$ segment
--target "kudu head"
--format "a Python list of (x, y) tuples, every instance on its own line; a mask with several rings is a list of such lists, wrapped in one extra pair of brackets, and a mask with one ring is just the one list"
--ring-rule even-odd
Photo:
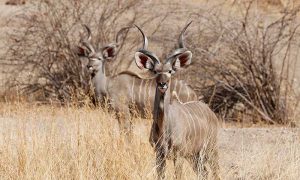
[(103, 70), (105, 62), (113, 60), (116, 56), (120, 45), (119, 38), (120, 40), (120, 36), (124, 31), (129, 29), (129, 27), (122, 28), (117, 34), (116, 38), (116, 42), (112, 43), (100, 48), (99, 50), (95, 50), (91, 42), (92, 36), (90, 28), (86, 25), (83, 25), (87, 33), (87, 37), (83, 38), (80, 39), (81, 46), (77, 46), (77, 55), (88, 58), (87, 68), (92, 75), (96, 73), (100, 70)]
[(179, 48), (175, 50), (168, 56), (167, 56), (166, 60), (162, 63), (157, 56), (153, 53), (147, 50), (148, 42), (147, 38), (143, 32), (142, 29), (137, 26), (136, 26), (139, 30), (143, 36), (144, 41), (143, 43), (143, 47), (135, 53), (135, 61), (137, 66), (141, 69), (145, 69), (151, 71), (154, 75), (155, 73), (156, 79), (157, 88), (163, 95), (168, 90), (169, 86), (169, 82), (171, 78), (171, 76), (181, 68), (188, 66), (191, 62), (192, 54), (185, 46), (183, 41), (184, 37), (184, 34), (187, 28), (191, 23), (190, 21), (185, 27), (182, 31), (179, 38)]

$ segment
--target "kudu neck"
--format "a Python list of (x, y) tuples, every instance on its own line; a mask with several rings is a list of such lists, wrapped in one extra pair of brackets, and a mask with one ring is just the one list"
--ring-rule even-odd
[(107, 81), (107, 77), (105, 69), (105, 62), (103, 62), (102, 67), (101, 67), (97, 70), (92, 78), (93, 85), (95, 89), (96, 95), (101, 98), (107, 94), (107, 87), (106, 89)]
[(171, 90), (170, 89), (170, 85), (171, 83), (169, 82), (167, 91), (164, 93), (163, 93), (156, 87), (155, 99), (154, 104), (154, 109), (153, 113), (154, 123), (156, 123), (160, 129), (163, 128), (165, 120), (166, 120), (166, 115), (168, 112), (169, 107), (170, 103), (170, 99), (171, 95), (170, 94)]
[[(106, 73), (105, 67), (106, 65), (106, 61), (103, 61), (102, 67), (100, 68), (101, 70), (101, 72), (105, 78), (107, 76)], [(99, 71), (100, 71), (100, 70), (99, 69)]]

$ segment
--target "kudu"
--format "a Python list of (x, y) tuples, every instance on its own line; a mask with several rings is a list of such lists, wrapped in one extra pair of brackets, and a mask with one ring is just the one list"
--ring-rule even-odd
[[(129, 29), (128, 27), (123, 28), (117, 33), (115, 42), (102, 47), (98, 50), (96, 51), (93, 45), (91, 44), (92, 36), (90, 28), (86, 25), (83, 25), (88, 34), (87, 38), (83, 39), (80, 40), (82, 46), (77, 46), (77, 53), (80, 57), (84, 57), (88, 58), (88, 63), (87, 61), (86, 66), (91, 76), (91, 78), (94, 89), (97, 99), (100, 103), (104, 102), (107, 95), (108, 95), (107, 90), (107, 83), (109, 80), (109, 78), (106, 73), (105, 68), (106, 63), (112, 61), (115, 57), (117, 55), (117, 51), (120, 44), (120, 37), (123, 32)], [(86, 63), (81, 62), (84, 64)]]
[(164, 178), (164, 174), (166, 163), (166, 158), (172, 158), (174, 162), (176, 178), (180, 178), (181, 174), (182, 164), (179, 160), (179, 156), (186, 158), (192, 165), (194, 170), (198, 176), (207, 179), (208, 166), (212, 172), (213, 179), (219, 179), (218, 174), (219, 167), (218, 164), (218, 153), (216, 145), (217, 140), (218, 120), (216, 116), (207, 105), (199, 101), (183, 103), (171, 97), (176, 94), (170, 90), (171, 78), (177, 71), (187, 66), (191, 63), (192, 53), (185, 46), (183, 40), (185, 31), (191, 22), (182, 30), (179, 39), (179, 48), (169, 55), (164, 63), (160, 61), (158, 57), (152, 52), (146, 49), (147, 38), (144, 34), (142, 30), (138, 27), (143, 35), (144, 39), (144, 47), (135, 53), (135, 61), (137, 66), (141, 69), (147, 70), (151, 72), (155, 75), (156, 88), (154, 105), (152, 129), (151, 128), (150, 141), (151, 145), (155, 147), (156, 156), (157, 172), (159, 178)]
[[(84, 26), (88, 33), (88, 38), (81, 41), (83, 46), (88, 50), (88, 53), (83, 53), (86, 52), (82, 47), (81, 51), (84, 56), (88, 57), (89, 61), (87, 66), (92, 76), (92, 82), (95, 88), (96, 93), (98, 97), (102, 100), (107, 97), (111, 106), (117, 113), (118, 120), (122, 128), (126, 129), (130, 127), (130, 117), (132, 106), (136, 107), (145, 117), (146, 111), (149, 108), (151, 111), (153, 109), (155, 90), (155, 79), (144, 80), (146, 79), (140, 79), (137, 74), (133, 73), (134, 72), (125, 71), (113, 76), (106, 76), (104, 64), (105, 65), (106, 61), (112, 61), (115, 57), (117, 51), (118, 45), (118, 37), (122, 31), (124, 31), (126, 28), (121, 29), (118, 33), (116, 38), (116, 42), (104, 47), (100, 51), (96, 52), (90, 42), (91, 38), (91, 31), (88, 26)], [(197, 100), (197, 96), (195, 92), (187, 85), (182, 81), (176, 80), (171, 85), (171, 89), (176, 91), (181, 102), (185, 102)]]

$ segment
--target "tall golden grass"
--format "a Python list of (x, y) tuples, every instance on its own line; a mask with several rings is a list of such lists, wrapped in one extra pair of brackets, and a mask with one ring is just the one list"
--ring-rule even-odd
[[(148, 142), (148, 130), (149, 125), (147, 125), (147, 132), (140, 133), (135, 131), (130, 142), (118, 133), (117, 123), (116, 119), (106, 112), (85, 107), (81, 108), (71, 107), (65, 107), (12, 104), (1, 104), (1, 140), (0, 151), (1, 155), (0, 166), (0, 179), (103, 179), (153, 179), (155, 175), (155, 168), (154, 153)], [(136, 123), (138, 126), (139, 119)]]
[[(83, 107), (47, 105), (35, 105), (24, 103), (0, 103), (0, 179), (155, 179), (155, 156), (153, 150), (148, 141), (151, 120), (134, 119), (134, 131), (131, 136), (131, 140), (118, 133), (117, 122), (113, 116), (105, 110), (94, 109), (87, 107)], [(278, 140), (274, 139), (264, 143), (259, 141), (250, 143), (246, 134), (236, 135), (228, 129), (220, 131), (219, 142), (221, 175), (222, 179), (297, 179), (300, 175), (300, 138), (279, 140), (283, 134), (278, 134)], [(183, 173), (184, 179), (197, 179), (189, 164), (185, 161)], [(173, 163), (167, 161), (167, 179), (173, 179), (174, 170)]]

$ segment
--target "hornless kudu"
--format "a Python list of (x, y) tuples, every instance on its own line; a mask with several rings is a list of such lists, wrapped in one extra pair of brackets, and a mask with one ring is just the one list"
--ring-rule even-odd
[[(106, 76), (104, 64), (105, 65), (106, 61), (110, 61), (114, 58), (117, 53), (118, 43), (118, 37), (125, 28), (120, 30), (117, 35), (116, 42), (104, 47), (100, 51), (96, 52), (90, 42), (91, 38), (91, 31), (86, 25), (85, 27), (88, 33), (88, 38), (81, 41), (85, 48), (79, 47), (80, 52), (82, 52), (78, 54), (82, 56), (88, 57), (89, 61), (87, 66), (92, 76), (92, 82), (95, 88), (96, 93), (100, 100), (102, 100), (107, 97), (111, 106), (117, 113), (119, 122), (122, 127), (126, 129), (130, 127), (130, 112), (132, 105), (136, 107), (145, 117), (146, 109), (148, 108), (153, 109), (155, 90), (155, 79), (151, 79), (147, 80), (141, 79), (134, 72), (125, 71), (113, 76)], [(193, 101), (197, 100), (197, 96), (195, 92), (187, 85), (183, 81), (175, 80), (171, 85), (171, 89), (176, 91), (179, 99), (183, 102)], [(89, 50), (87, 53), (85, 49)]]
[[(150, 143), (155, 147), (156, 157), (157, 171), (159, 178), (164, 178), (164, 174), (166, 163), (166, 158), (169, 157), (173, 159), (175, 167), (175, 177), (180, 179), (182, 162), (178, 161), (179, 156), (186, 158), (190, 162), (192, 163), (194, 171), (198, 174), (198, 176), (207, 179), (208, 169), (209, 166), (212, 172), (213, 179), (219, 179), (218, 174), (218, 153), (216, 145), (217, 140), (218, 120), (216, 116), (207, 105), (199, 101), (183, 103), (171, 97), (176, 94), (170, 90), (171, 79), (172, 75), (182, 68), (186, 67), (191, 63), (192, 53), (184, 45), (183, 40), (183, 36), (187, 28), (192, 23), (189, 23), (181, 32), (179, 40), (179, 48), (177, 49), (167, 57), (165, 63), (161, 62), (155, 54), (149, 51), (144, 47), (135, 53), (135, 61), (137, 66), (141, 69), (147, 70), (155, 74), (156, 83), (156, 87), (152, 126), (150, 138)], [(147, 41), (147, 38), (144, 34), (144, 45)], [(143, 34), (142, 30), (138, 27)]]

